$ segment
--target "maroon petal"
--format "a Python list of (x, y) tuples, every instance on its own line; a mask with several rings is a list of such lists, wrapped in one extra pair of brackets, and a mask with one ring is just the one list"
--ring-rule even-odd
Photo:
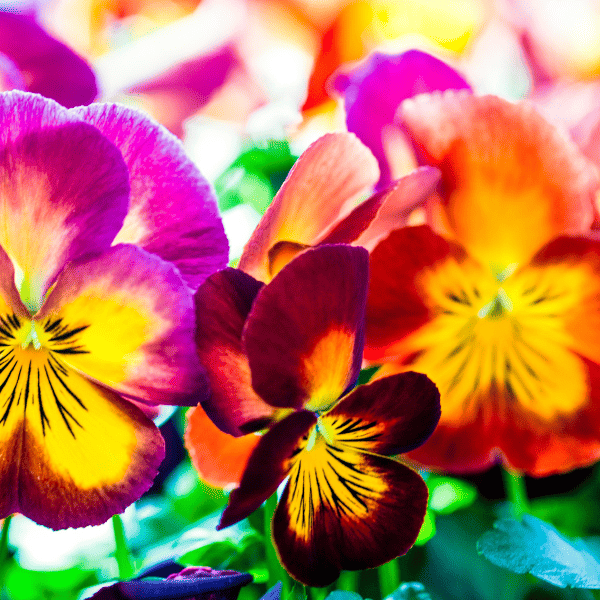
[(293, 461), (308, 437), (308, 433), (317, 421), (316, 415), (311, 412), (302, 410), (293, 413), (273, 426), (260, 440), (249, 459), (239, 487), (232, 492), (229, 499), (229, 503), (222, 516), (218, 529), (230, 526), (251, 514), (255, 510), (268, 498), (274, 493), (281, 482), (285, 479), (293, 465)]
[(232, 435), (239, 436), (254, 430), (264, 428), (275, 410), (263, 401), (252, 388), (250, 369), (242, 344), (242, 329), (255, 298), (263, 284), (238, 269), (228, 268), (209, 277), (200, 287), (195, 295), (197, 329), (196, 340), (198, 356), (208, 375), (211, 390), (208, 399), (201, 404), (213, 422), (223, 431)]
[[(360, 570), (376, 567), (408, 551), (416, 539), (425, 516), (428, 494), (427, 487), (419, 475), (407, 467), (391, 459), (371, 454), (343, 451), (324, 444), (321, 452), (316, 448), (309, 452), (303, 451), (290, 474), (290, 478), (274, 515), (273, 534), (281, 562), (294, 578), (306, 585), (315, 586), (326, 586), (334, 582), (342, 570)], [(313, 452), (323, 456), (312, 458)]]
[(96, 104), (78, 109), (76, 114), (97, 128), (122, 151), (129, 173), (131, 191), (129, 212), (115, 242), (133, 243), (175, 264), (190, 287), (195, 289), (211, 274), (226, 265), (228, 258), (228, 245), (213, 193), (208, 183), (185, 153), (181, 141), (141, 112), (121, 106)]
[(244, 329), (243, 342), (250, 366), (253, 388), (271, 406), (297, 408), (304, 406), (312, 410), (324, 410), (330, 407), (348, 387), (354, 384), (358, 375), (362, 359), (364, 314), (367, 283), (367, 253), (364, 249), (341, 245), (324, 245), (306, 251), (283, 268), (273, 281), (260, 291), (250, 312)]
[(371, 150), (378, 160), (381, 171), (380, 188), (390, 184), (391, 176), (383, 144), (382, 135), (384, 128), (394, 122), (394, 116), (402, 101), (421, 93), (450, 89), (470, 89), (466, 81), (453, 69), (441, 61), (419, 50), (410, 50), (398, 55), (372, 54), (370, 58), (350, 73), (339, 75), (334, 83), (335, 87), (344, 97), (348, 130), (355, 133)]
[(390, 455), (404, 453), (421, 445), (432, 433), (440, 419), (440, 395), (435, 385), (425, 374), (407, 372), (386, 377), (358, 387), (345, 397), (330, 411), (323, 416), (335, 431), (336, 439), (338, 443), (382, 455)]
[(89, 65), (69, 48), (46, 33), (35, 21), (33, 17), (5, 12), (0, 12), (0, 52), (8, 56), (18, 67), (24, 76), (27, 90), (55, 100), (67, 108), (88, 104), (94, 100), (98, 93), (95, 76)]

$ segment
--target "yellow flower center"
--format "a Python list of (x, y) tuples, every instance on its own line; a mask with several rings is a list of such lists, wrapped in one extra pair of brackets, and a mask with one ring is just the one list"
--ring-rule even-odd
[(447, 422), (455, 422), (481, 408), (497, 413), (506, 410), (507, 403), (514, 402), (545, 420), (572, 413), (587, 401), (587, 371), (583, 362), (572, 350), (574, 341), (566, 325), (569, 313), (585, 296), (590, 279), (586, 265), (556, 265), (544, 268), (530, 267), (517, 271), (512, 268), (500, 275), (494, 275), (472, 260), (460, 262), (451, 259), (423, 273), (419, 283), (434, 318), (402, 342), (400, 350), (407, 368), (428, 374), (440, 388), (442, 403), (442, 419)]

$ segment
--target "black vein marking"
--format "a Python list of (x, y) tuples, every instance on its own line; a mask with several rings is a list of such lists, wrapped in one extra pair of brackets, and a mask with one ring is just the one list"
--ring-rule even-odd
[(78, 342), (78, 335), (90, 326), (86, 325), (75, 327), (70, 327), (63, 323), (63, 318), (53, 318), (49, 317), (43, 325), (45, 332), (53, 335), (47, 340), (50, 344), (50, 352), (67, 355), (89, 354), (88, 350)]

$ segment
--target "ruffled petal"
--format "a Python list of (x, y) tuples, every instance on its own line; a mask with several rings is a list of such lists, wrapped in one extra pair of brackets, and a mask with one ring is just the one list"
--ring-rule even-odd
[(20, 292), (32, 312), (38, 310), (45, 293), (64, 264), (84, 254), (101, 251), (110, 246), (122, 223), (127, 210), (129, 186), (127, 169), (117, 148), (96, 130), (53, 101), (35, 95), (14, 91), (0, 95), (0, 160), (1, 200), (0, 207), (5, 225), (0, 234), (0, 243), (20, 271)]
[(121, 150), (128, 169), (131, 188), (130, 208), (122, 228), (114, 243), (133, 243), (175, 264), (190, 287), (196, 289), (207, 276), (226, 265), (228, 258), (228, 245), (213, 193), (208, 183), (185, 153), (181, 141), (141, 112), (122, 106), (110, 104), (97, 104), (77, 109), (76, 115), (97, 128)]
[(194, 314), (191, 294), (172, 265), (134, 246), (119, 244), (97, 257), (71, 263), (63, 270), (42, 309), (35, 318), (36, 332), (40, 344), (59, 356), (71, 367), (119, 393), (152, 404), (173, 404), (194, 405), (206, 396), (206, 378), (198, 362), (193, 341), (194, 331)]
[(16, 511), (45, 526), (57, 529), (101, 524), (139, 498), (151, 485), (164, 454), (164, 442), (156, 426), (136, 407), (109, 391), (91, 382), (67, 367), (60, 357), (48, 351), (18, 346), (9, 347), (5, 344), (0, 356), (0, 375), (2, 388), (0, 394), (0, 519)]
[(266, 286), (258, 293), (244, 329), (243, 344), (250, 366), (253, 388), (268, 404), (278, 407), (298, 408), (302, 406), (314, 411), (327, 410), (349, 386), (354, 384), (358, 376), (362, 359), (364, 315), (367, 287), (367, 267), (368, 255), (365, 249), (341, 245), (324, 245), (306, 251), (291, 262)]
[(369, 147), (378, 160), (381, 173), (378, 188), (389, 186), (392, 178), (384, 146), (385, 130), (393, 126), (395, 114), (402, 101), (422, 93), (450, 89), (470, 89), (468, 83), (453, 69), (438, 59), (419, 50), (410, 50), (398, 55), (388, 55), (375, 52), (363, 63), (351, 72), (338, 75), (334, 82), (334, 86), (344, 97), (348, 130), (355, 133), (364, 144)]
[(426, 162), (442, 170), (442, 216), (448, 231), (476, 258), (499, 274), (512, 265), (525, 263), (545, 244), (557, 235), (581, 233), (589, 229), (593, 218), (593, 206), (598, 185), (597, 171), (570, 141), (549, 124), (530, 106), (524, 103), (515, 105), (495, 97), (475, 97), (469, 94), (447, 92), (442, 95), (423, 96), (403, 103), (400, 117)]
[(189, 411), (187, 415), (188, 422), (185, 434), (185, 445), (190, 455), (193, 464), (202, 479), (211, 485), (223, 488), (239, 485), (249, 457), (260, 440), (260, 436), (251, 434), (240, 437), (235, 437), (220, 430), (211, 420), (201, 406), (197, 406)]
[(390, 455), (403, 453), (418, 447), (431, 435), (440, 418), (440, 408), (439, 393), (436, 387), (428, 377), (419, 373), (407, 372), (376, 380), (366, 385), (362, 385), (353, 390), (322, 418), (324, 428), (329, 428), (338, 445), (382, 455)]
[(397, 229), (405, 225), (411, 212), (422, 205), (434, 191), (440, 179), (440, 173), (437, 169), (429, 167), (420, 167), (408, 175), (394, 182), (388, 187), (375, 193), (356, 208), (330, 231), (322, 243), (353, 243), (372, 250), (379, 241), (388, 235), (392, 230)]
[(435, 315), (435, 307), (431, 307), (422, 287), (423, 274), (445, 263), (451, 265), (447, 279), (454, 275), (460, 278), (460, 271), (453, 266), (467, 261), (467, 256), (463, 249), (437, 235), (427, 225), (398, 229), (379, 244), (371, 254), (369, 266), (370, 271), (369, 292), (367, 304), (365, 356), (368, 360), (377, 361), (382, 359), (403, 358), (412, 351), (406, 349), (404, 337), (429, 322)]
[(294, 578), (306, 585), (315, 586), (327, 586), (337, 579), (341, 570), (359, 570), (376, 567), (408, 551), (417, 537), (425, 516), (428, 494), (427, 487), (419, 475), (407, 467), (391, 459), (372, 454), (361, 453), (342, 445), (336, 446), (337, 439), (327, 440), (319, 437), (313, 447), (301, 451), (290, 473), (290, 477), (274, 515), (273, 535), (281, 562)]
[(203, 406), (213, 422), (223, 431), (235, 436), (245, 435), (248, 431), (265, 428), (275, 410), (258, 396), (252, 387), (250, 369), (242, 344), (242, 330), (247, 317), (256, 296), (263, 284), (239, 270), (228, 268), (209, 277), (195, 294), (196, 316), (197, 325), (196, 340), (198, 356), (208, 375), (211, 391)]
[(65, 107), (69, 108), (93, 102), (98, 93), (95, 76), (89, 65), (64, 44), (48, 35), (35, 21), (33, 17), (2, 11), (0, 15), (0, 52), (7, 55), (27, 77), (26, 88), (21, 88), (55, 100)]
[(315, 425), (317, 418), (315, 414), (308, 411), (300, 410), (291, 414), (271, 427), (260, 439), (248, 461), (239, 486), (231, 493), (228, 505), (224, 511), (217, 529), (228, 527), (248, 516), (275, 492), (280, 483), (285, 479), (294, 463), (294, 459), (308, 438), (308, 433)]
[(269, 268), (268, 251), (279, 241), (295, 242), (312, 246), (322, 240), (334, 223), (342, 217), (345, 207), (348, 211), (355, 200), (370, 189), (377, 180), (379, 173), (376, 161), (368, 149), (350, 133), (336, 133), (323, 136), (309, 147), (299, 158), (248, 242), (240, 259), (239, 268), (261, 281), (268, 282), (273, 276)]

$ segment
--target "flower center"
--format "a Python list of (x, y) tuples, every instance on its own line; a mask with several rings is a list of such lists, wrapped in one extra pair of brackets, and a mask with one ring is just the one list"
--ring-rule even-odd
[(473, 261), (467, 260), (461, 263), (450, 260), (425, 273), (420, 282), (433, 319), (407, 338), (401, 349), (406, 367), (428, 374), (440, 388), (442, 403), (442, 419), (447, 422), (458, 421), (480, 409), (496, 413), (504, 411), (508, 403), (515, 404), (545, 420), (572, 413), (587, 401), (586, 371), (581, 359), (569, 349), (572, 345), (565, 323), (570, 310), (580, 301), (580, 294), (585, 284), (585, 273), (580, 269), (569, 267), (535, 268), (531, 267), (509, 274), (500, 281)]

